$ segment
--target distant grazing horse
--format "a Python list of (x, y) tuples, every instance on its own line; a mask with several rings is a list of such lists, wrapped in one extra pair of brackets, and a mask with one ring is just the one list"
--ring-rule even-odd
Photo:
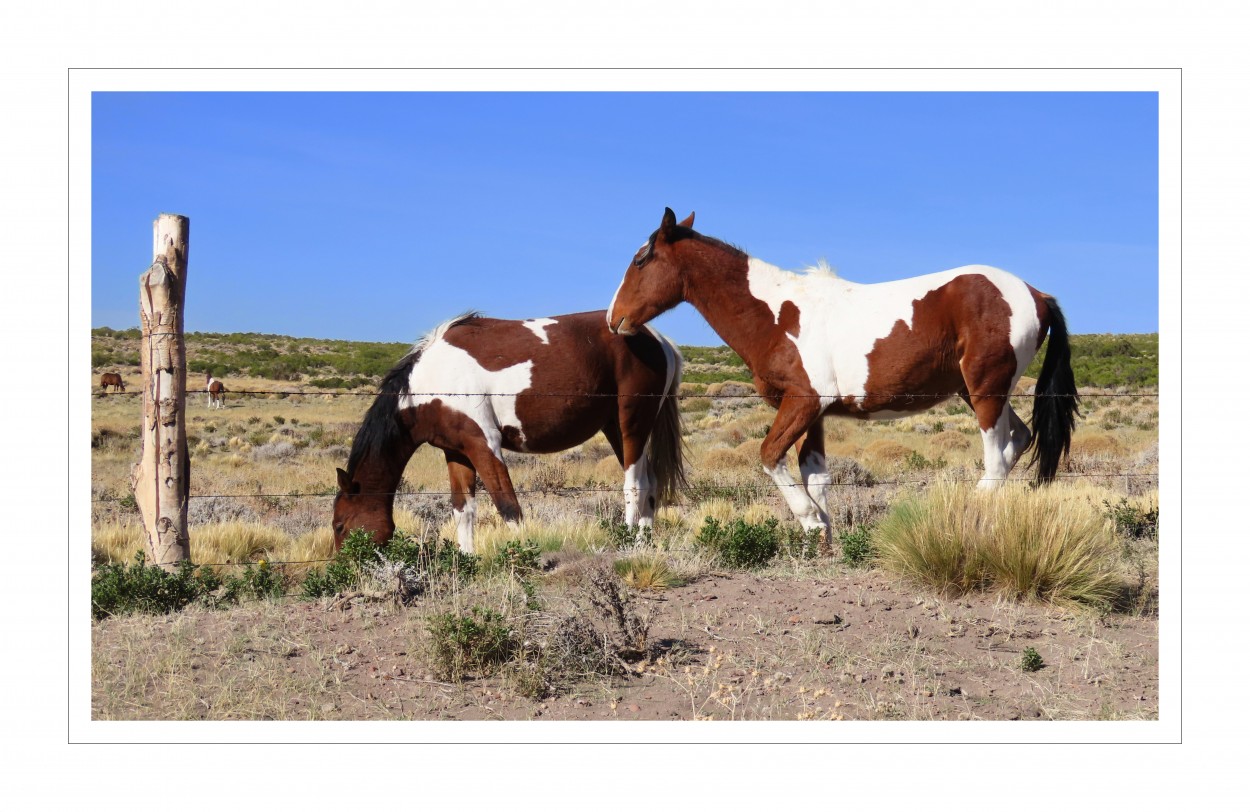
[(103, 391), (107, 392), (110, 386), (114, 387), (114, 391), (125, 392), (125, 385), (119, 373), (102, 373), (100, 384)]
[[(985, 471), (978, 488), (1000, 486), (1024, 451), (1032, 447), (1038, 483), (1052, 481), (1062, 456), (1067, 453), (1078, 410), (1067, 329), (1057, 301), (1006, 272), (986, 266), (967, 266), (924, 276), (877, 284), (855, 284), (821, 268), (802, 273), (786, 272), (692, 229), (694, 213), (680, 223), (667, 208), (660, 227), (636, 253), (606, 314), (611, 331), (627, 336), (681, 301), (690, 302), (751, 370), (759, 394), (778, 411), (760, 450), (762, 463), (805, 528), (830, 532), (824, 487), (830, 482), (824, 452), (823, 417), (890, 418), (925, 410), (956, 394), (972, 407), (982, 434)], [(1032, 433), (1012, 409), (1007, 398), (1049, 331), (1050, 341), (1035, 392)], [(801, 440), (799, 459), (803, 488), (796, 487), (784, 463), (787, 450)]]
[(209, 396), (209, 404), (210, 408), (224, 408), (224, 397), (226, 389), (223, 383), (215, 379), (210, 372), (206, 374), (206, 390)]
[(549, 453), (570, 449), (602, 431), (625, 471), (626, 524), (642, 528), (652, 526), (657, 500), (671, 500), (685, 481), (677, 393), (683, 361), (675, 345), (652, 329), (627, 337), (611, 335), (603, 311), (519, 321), (498, 320), (469, 313), (437, 326), (388, 372), (355, 437), (346, 470), (337, 469), (339, 491), (334, 502), (333, 526), (336, 548), (353, 528), (373, 531), (378, 542), (392, 537), (394, 494), (408, 460), (424, 442), (444, 450), (459, 546), (470, 553), (473, 549), (474, 493), (478, 476), (506, 522), (517, 525), (523, 517), (502, 452)]

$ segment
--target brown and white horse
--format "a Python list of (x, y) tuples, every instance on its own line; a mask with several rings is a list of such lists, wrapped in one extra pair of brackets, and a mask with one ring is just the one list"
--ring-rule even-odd
[(354, 439), (346, 470), (337, 469), (338, 493), (334, 501), (333, 526), (336, 549), (352, 529), (371, 530), (379, 543), (392, 537), (394, 493), (407, 463), (419, 446), (428, 442), (445, 453), (459, 547), (473, 552), (474, 493), (478, 476), (506, 522), (517, 526), (523, 515), (501, 452), (548, 453), (570, 449), (602, 431), (625, 472), (626, 523), (642, 530), (652, 525), (657, 501), (671, 501), (685, 481), (677, 394), (683, 360), (675, 345), (650, 328), (628, 338), (609, 332), (603, 311), (519, 321), (493, 319), (469, 313), (436, 327), (388, 372)]
[[(682, 223), (666, 208), (660, 227), (636, 253), (606, 314), (611, 330), (627, 336), (683, 300), (692, 304), (750, 368), (760, 395), (779, 411), (760, 449), (762, 463), (804, 528), (830, 531), (825, 491), (829, 478), (824, 452), (823, 417), (890, 418), (925, 410), (957, 394), (973, 408), (983, 439), (984, 473), (978, 488), (1000, 486), (1023, 453), (1032, 446), (1039, 484), (1053, 479), (1062, 456), (1068, 452), (1078, 406), (1066, 324), (1057, 302), (1007, 272), (986, 266), (970, 266), (881, 284), (855, 284), (820, 268), (798, 273), (785, 271), (693, 230), (693, 213)], [(1032, 433), (1012, 409), (1007, 398), (1049, 331), (1050, 341), (1035, 392)], [(796, 487), (785, 465), (785, 452), (800, 440), (799, 461), (803, 487)]]
[(215, 408), (224, 408), (224, 397), (226, 389), (223, 383), (212, 376), (210, 372), (206, 372), (206, 390), (209, 396), (209, 403), (210, 409)]
[(125, 385), (119, 373), (102, 373), (100, 384), (103, 391), (107, 392), (110, 386), (114, 387), (114, 391), (125, 392)]

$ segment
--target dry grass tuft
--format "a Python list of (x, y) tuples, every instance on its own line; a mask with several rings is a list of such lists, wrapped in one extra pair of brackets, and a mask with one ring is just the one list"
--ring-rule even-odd
[(985, 494), (960, 483), (937, 483), (925, 495), (905, 498), (876, 529), (875, 540), (883, 566), (949, 595), (978, 590), (997, 591), (1011, 598), (1103, 606), (1111, 605), (1122, 585), (1116, 572), (1118, 547), (1106, 517), (1082, 499), (1074, 498), (1060, 486), (1036, 490), (1012, 487)]

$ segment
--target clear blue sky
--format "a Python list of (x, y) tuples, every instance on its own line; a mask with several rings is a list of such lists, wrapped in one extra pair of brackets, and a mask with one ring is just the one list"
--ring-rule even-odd
[[(1158, 331), (1158, 113), (1153, 93), (96, 93), (92, 105), (92, 325), (120, 328), (137, 325), (138, 278), (151, 261), (152, 221), (162, 211), (192, 218), (186, 328), (190, 331), (244, 331), (354, 340), (413, 341), (440, 321), (473, 308), (497, 317), (526, 318), (606, 308), (634, 251), (658, 225), (665, 205), (682, 217), (695, 210), (696, 228), (786, 269), (827, 261), (844, 277), (860, 282), (886, 281), (973, 263), (1001, 266), (1060, 299), (1073, 333)], [(684, 304), (655, 323), (681, 344), (722, 344), (692, 308)]]

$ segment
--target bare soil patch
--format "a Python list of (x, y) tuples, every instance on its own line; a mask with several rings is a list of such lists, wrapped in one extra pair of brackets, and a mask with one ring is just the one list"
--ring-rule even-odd
[[(633, 664), (627, 677), (589, 679), (542, 698), (523, 697), (506, 677), (472, 675), (460, 684), (434, 679), (426, 650), (426, 616), (420, 605), (405, 608), (365, 603), (338, 610), (323, 602), (254, 603), (228, 611), (191, 610), (177, 615), (112, 618), (93, 625), (92, 706), (94, 719), (453, 720), (679, 720), (706, 719), (794, 720), (1042, 720), (1157, 719), (1159, 706), (1157, 620), (1152, 617), (1108, 615), (1005, 602), (984, 594), (945, 600), (880, 572), (828, 566), (798, 574), (714, 573), (681, 587), (633, 596), (635, 609), (650, 617), (651, 657)], [(1033, 648), (1045, 665), (1031, 674), (1021, 668), (1024, 649)]]

